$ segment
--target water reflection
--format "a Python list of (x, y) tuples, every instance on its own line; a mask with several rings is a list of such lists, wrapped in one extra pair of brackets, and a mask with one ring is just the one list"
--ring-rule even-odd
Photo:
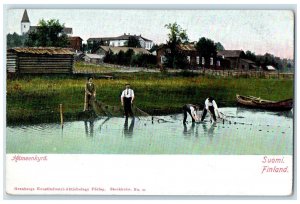
[(124, 136), (130, 138), (133, 136), (133, 132), (135, 120), (134, 116), (131, 120), (129, 128), (128, 125), (128, 117), (126, 117), (124, 125)]
[(106, 117), (108, 118), (104, 118), (106, 119), (100, 123), (102, 124), (99, 125), (99, 129), (101, 133), (102, 126), (110, 119), (110, 117)]
[(280, 116), (288, 118), (293, 118), (293, 111), (291, 110), (289, 111), (275, 112), (274, 114), (278, 116)]
[(94, 135), (94, 120), (84, 120), (85, 132), (86, 136), (89, 137), (93, 137)]
[(293, 118), (293, 109), (292, 109), (288, 111), (270, 111), (261, 109), (257, 109), (253, 108), (249, 109), (250, 108), (237, 107), (236, 110), (236, 116), (234, 117), (240, 118), (243, 116), (239, 116), (237, 115), (248, 113), (246, 114), (251, 113), (253, 114), (258, 113), (256, 114), (266, 113), (272, 115), (273, 115), (289, 118)]
[(66, 122), (62, 131), (60, 124), (49, 124), (27, 125), (8, 127), (6, 128), (7, 135), (6, 139), (7, 152), (12, 153), (75, 153), (92, 154), (96, 153), (103, 154), (180, 154), (184, 153), (189, 154), (248, 154), (252, 155), (263, 154), (293, 154), (293, 119), (285, 116), (279, 116), (274, 113), (261, 111), (245, 110), (236, 115), (236, 108), (221, 108), (220, 111), (224, 113), (228, 117), (224, 124), (220, 123), (215, 124), (211, 123), (207, 120), (201, 123), (189, 123), (183, 126), (182, 121), (182, 114), (159, 116), (161, 118), (172, 122), (156, 122), (152, 124), (151, 117), (143, 117), (134, 119), (130, 118), (126, 119), (121, 117), (100, 117), (94, 120)]
[(211, 123), (202, 123), (200, 124), (192, 123), (189, 128), (187, 124), (182, 125), (184, 126), (183, 131), (183, 135), (186, 137), (190, 137), (192, 136), (199, 137), (199, 126), (200, 128), (202, 125), (203, 131), (200, 130), (200, 133), (203, 133), (205, 137), (206, 136), (207, 136), (211, 138), (213, 137), (215, 129), (217, 126), (217, 124), (215, 123), (209, 124)]
[(203, 123), (202, 125), (204, 133), (206, 134), (204, 135), (207, 135), (210, 140), (211, 141), (212, 141), (214, 134), (215, 129), (217, 125), (216, 123), (211, 124), (209, 128), (208, 128), (206, 123)]
[(186, 124), (185, 122), (184, 124), (183, 134), (185, 137), (189, 137), (193, 135), (194, 135), (195, 123), (191, 123), (193, 124), (189, 127), (189, 130)]

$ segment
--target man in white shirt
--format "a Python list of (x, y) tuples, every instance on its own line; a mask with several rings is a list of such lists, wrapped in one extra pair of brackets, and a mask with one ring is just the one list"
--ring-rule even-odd
[(219, 112), (218, 107), (214, 99), (211, 96), (205, 100), (205, 103), (204, 108), (202, 114), (201, 121), (203, 121), (207, 113), (207, 111), (209, 111), (211, 116), (212, 116), (213, 120), (216, 121), (216, 114), (219, 118), (221, 117)]
[(130, 84), (126, 84), (125, 87), (126, 87), (124, 91), (122, 92), (121, 99), (121, 103), (124, 108), (125, 115), (127, 118), (129, 114), (133, 117), (132, 107), (132, 103), (133, 103), (135, 96), (134, 97), (134, 92), (131, 88), (130, 90)]
[(197, 111), (199, 110), (199, 107), (195, 105), (189, 104), (187, 104), (183, 106), (183, 110), (184, 114), (183, 124), (187, 123), (186, 122), (187, 117), (187, 113), (189, 113), (190, 117), (191, 116), (193, 124), (196, 121), (200, 120), (199, 119), (197, 115)]

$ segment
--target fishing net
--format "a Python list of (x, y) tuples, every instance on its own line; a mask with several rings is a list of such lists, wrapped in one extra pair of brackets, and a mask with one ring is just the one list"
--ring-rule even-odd
[[(95, 100), (94, 101), (93, 99), (92, 104), (93, 109), (97, 116), (103, 116), (116, 117), (120, 117), (124, 116), (124, 110), (122, 106), (113, 106), (106, 104), (101, 101)], [(151, 115), (143, 111), (134, 105), (132, 107), (133, 114), (136, 116), (151, 116)]]
[[(124, 115), (124, 110), (122, 106), (112, 106), (104, 103), (104, 102), (96, 100), (97, 99), (93, 99), (92, 98), (91, 103), (93, 110), (98, 117), (100, 116), (117, 117), (123, 117)], [(156, 116), (152, 116), (146, 112), (137, 107), (138, 106), (133, 105), (132, 108), (132, 109), (134, 116), (144, 120), (148, 120), (160, 122), (174, 122)]]

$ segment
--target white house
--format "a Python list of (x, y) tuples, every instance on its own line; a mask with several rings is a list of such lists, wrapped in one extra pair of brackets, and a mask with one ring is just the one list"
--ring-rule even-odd
[(153, 41), (145, 38), (140, 35), (132, 35), (124, 33), (123, 35), (116, 37), (106, 37), (94, 38), (90, 38), (87, 40), (88, 44), (100, 43), (101, 41), (102, 45), (114, 47), (120, 47), (127, 46), (127, 42), (128, 43), (130, 37), (132, 37), (138, 40), (139, 40), (141, 47), (145, 49), (150, 50), (153, 46), (154, 45)]

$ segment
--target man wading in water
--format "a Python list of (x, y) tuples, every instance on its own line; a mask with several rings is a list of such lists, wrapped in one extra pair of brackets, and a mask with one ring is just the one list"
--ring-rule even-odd
[(205, 100), (205, 103), (204, 108), (202, 114), (201, 121), (203, 121), (207, 113), (207, 111), (209, 111), (212, 118), (213, 118), (214, 122), (216, 122), (216, 114), (218, 118), (221, 118), (221, 116), (219, 112), (218, 107), (214, 99), (211, 96)]
[(131, 88), (130, 90), (130, 84), (126, 84), (125, 87), (126, 87), (124, 91), (122, 92), (121, 99), (121, 103), (124, 108), (124, 110), (126, 118), (127, 118), (129, 114), (130, 116), (134, 117), (132, 110), (132, 104), (134, 100), (135, 96), (134, 97), (134, 92)]
[(95, 100), (96, 96), (96, 90), (95, 86), (92, 81), (93, 79), (92, 77), (88, 77), (87, 82), (85, 86), (85, 98), (84, 107), (84, 111), (91, 110), (91, 106), (92, 100)]
[(199, 110), (199, 107), (191, 104), (187, 104), (183, 106), (183, 111), (184, 115), (183, 124), (186, 124), (187, 114), (188, 112), (190, 116), (191, 116), (193, 124), (196, 121), (200, 120), (199, 119), (197, 115), (197, 111)]

